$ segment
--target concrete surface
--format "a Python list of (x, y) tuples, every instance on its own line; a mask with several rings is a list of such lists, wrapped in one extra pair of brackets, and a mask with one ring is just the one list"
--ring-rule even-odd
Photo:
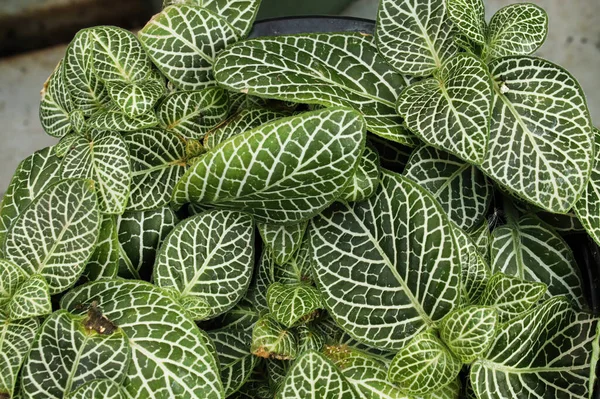
[[(0, 58), (0, 197), (5, 190), (18, 163), (37, 149), (54, 144), (56, 140), (46, 135), (41, 128), (38, 116), (39, 92), (44, 82), (64, 53), (66, 46), (58, 46), (45, 50), (8, 58)], [(548, 39), (538, 54), (569, 69), (581, 83), (588, 97), (589, 106), (596, 125), (600, 125), (600, 81), (599, 77), (600, 63), (600, 15), (597, 11), (598, 0), (529, 0), (545, 8), (550, 16), (550, 30)], [(378, 0), (357, 0), (346, 9), (342, 14), (375, 19)], [(486, 0), (489, 16), (503, 6), (517, 2), (513, 0)]]

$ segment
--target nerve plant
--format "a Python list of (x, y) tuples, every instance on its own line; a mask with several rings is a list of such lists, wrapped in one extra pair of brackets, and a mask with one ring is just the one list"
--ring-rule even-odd
[(301, 34), (247, 40), (260, 0), (166, 0), (164, 9), (136, 35), (110, 25), (82, 30), (75, 37), (42, 91), (41, 122), (47, 133), (60, 139), (57, 145), (38, 151), (20, 164), (3, 199), (0, 214), (0, 398), (8, 398), (429, 398), (591, 398), (598, 355), (598, 321), (586, 302), (581, 274), (563, 234), (584, 231), (600, 243), (600, 165), (594, 160), (600, 133), (593, 130), (582, 89), (566, 70), (546, 60), (530, 56), (546, 39), (547, 15), (535, 5), (519, 4), (503, 8), (486, 23), (483, 0), (381, 0), (375, 32)]

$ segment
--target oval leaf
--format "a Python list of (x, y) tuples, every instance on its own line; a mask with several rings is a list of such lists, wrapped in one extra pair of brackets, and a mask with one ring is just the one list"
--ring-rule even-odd
[(289, 260), (290, 260), (299, 248), (305, 233), (307, 225), (307, 221), (296, 224), (286, 225), (258, 224), (259, 231), (264, 244), (270, 248), (273, 254), (275, 262), (279, 265), (285, 264)]
[(21, 366), (35, 339), (39, 324), (37, 320), (33, 318), (16, 321), (12, 321), (6, 318), (0, 313), (0, 395), (10, 399), (13, 395)]
[(365, 147), (363, 154), (360, 159), (357, 169), (349, 183), (344, 190), (340, 198), (342, 200), (350, 202), (362, 201), (367, 199), (376, 192), (379, 182), (380, 167), (379, 156), (377, 152), (369, 147)]
[(100, 227), (98, 241), (92, 255), (87, 264), (83, 274), (85, 278), (89, 281), (97, 280), (101, 278), (112, 278), (117, 277), (120, 256), (117, 225), (115, 217), (110, 215), (103, 215)]
[[(600, 244), (600, 157), (596, 157), (590, 178), (583, 192), (581, 197), (576, 203), (573, 209), (576, 213), (577, 217), (588, 233), (596, 242)], [(600, 155), (600, 130), (594, 128), (595, 146), (595, 153)], [(4, 212), (0, 211), (0, 215)]]
[(279, 283), (275, 283), (268, 287), (267, 296), (267, 300), (270, 311), (270, 315), (278, 322), (289, 328), (299, 322), (310, 320), (318, 309), (322, 307), (321, 298), (318, 291), (313, 287), (302, 284), (292, 285), (284, 285)]
[(8, 314), (9, 319), (14, 320), (27, 319), (35, 317), (49, 315), (52, 311), (52, 307), (49, 289), (48, 285), (43, 277), (39, 275), (33, 275), (21, 283), (16, 290), (7, 306)]
[(21, 285), (27, 278), (27, 276), (21, 268), (12, 262), (0, 258), (0, 309), (4, 310), (10, 300), (17, 291)]
[(47, 134), (53, 137), (60, 138), (66, 135), (72, 130), (72, 126), (69, 115), (73, 110), (73, 106), (70, 95), (65, 84), (64, 75), (64, 64), (62, 59), (44, 85), (41, 94), (41, 100), (39, 112), (42, 127)]
[(107, 379), (95, 379), (84, 384), (69, 395), (66, 399), (125, 399), (124, 393), (121, 390), (119, 384)]
[(483, 257), (479, 252), (474, 242), (461, 229), (455, 228), (454, 232), (460, 255), (462, 272), (462, 286), (463, 296), (462, 300), (471, 304), (476, 303), (478, 299), (482, 294), (490, 278), (491, 272), (487, 263)]
[(265, 316), (257, 321), (253, 328), (252, 337), (251, 351), (253, 355), (267, 359), (271, 358), (275, 359), (284, 360), (295, 359), (298, 354), (297, 340), (293, 333), (285, 328), (270, 316)]
[(470, 40), (480, 45), (484, 44), (486, 40), (486, 33), (487, 25), (485, 19), (485, 8), (483, 0), (446, 0), (449, 17), (457, 28)]

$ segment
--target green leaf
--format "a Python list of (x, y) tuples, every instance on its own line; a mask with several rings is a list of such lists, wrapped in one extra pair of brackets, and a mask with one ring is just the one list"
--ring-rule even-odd
[(308, 351), (301, 355), (296, 361), (288, 373), (279, 393), (275, 397), (279, 399), (318, 398), (332, 398), (359, 399), (361, 397), (338, 369), (323, 354), (313, 351)]
[(117, 277), (119, 265), (120, 251), (116, 218), (111, 215), (104, 215), (100, 224), (98, 241), (91, 257), (87, 263), (86, 267), (83, 273), (84, 277), (89, 281), (93, 281), (102, 278), (112, 278)]
[(565, 295), (577, 303), (579, 308), (583, 308), (585, 304), (582, 288), (582, 283), (578, 267), (572, 252), (567, 243), (551, 228), (534, 216), (525, 216), (517, 221), (495, 229), (492, 236), (491, 253), (491, 266), (493, 272), (501, 272), (510, 276), (514, 276), (522, 280), (543, 283), (548, 287), (546, 298), (561, 295)]
[(117, 219), (121, 258), (119, 264), (119, 276), (127, 278), (140, 279), (150, 279), (154, 264), (157, 251), (163, 241), (180, 220), (168, 206), (157, 210), (137, 212), (127, 212)]
[(186, 150), (184, 142), (176, 136), (161, 129), (154, 128), (123, 134), (123, 139), (129, 150), (131, 161), (132, 179), (131, 190), (127, 206), (127, 210), (139, 211), (157, 209), (168, 205), (175, 185), (182, 176), (187, 168), (186, 155)]
[(59, 181), (61, 160), (53, 154), (52, 147), (48, 147), (36, 152), (21, 162), (17, 168), (5, 193), (0, 204), (0, 247), (3, 247), (6, 234), (19, 214), (40, 194), (51, 185)]
[(284, 360), (295, 359), (298, 354), (298, 350), (296, 337), (291, 331), (286, 329), (273, 318), (270, 316), (265, 316), (258, 320), (254, 326), (252, 332), (252, 336), (251, 351), (253, 355), (264, 358), (270, 358)]
[(490, 245), (491, 239), (490, 226), (486, 218), (481, 224), (469, 233), (469, 236), (475, 245), (479, 254), (483, 257), (483, 258), (487, 263), (489, 260), (489, 255)]
[(44, 85), (41, 95), (41, 100), (39, 114), (42, 127), (47, 134), (53, 137), (60, 138), (69, 133), (72, 129), (69, 115), (73, 108), (70, 95), (65, 84), (64, 73), (64, 64), (62, 59)]
[(203, 142), (205, 149), (210, 149), (215, 147), (219, 144), (234, 136), (280, 118), (286, 117), (285, 113), (275, 111), (268, 109), (258, 108), (260, 109), (242, 109), (207, 133)]
[(139, 38), (146, 51), (154, 63), (176, 88), (183, 90), (196, 90), (215, 85), (212, 74), (212, 66), (218, 53), (228, 46), (239, 40), (239, 36), (235, 29), (220, 16), (200, 6), (184, 4), (177, 4), (166, 8), (160, 13), (154, 16), (139, 33)]
[(385, 365), (367, 354), (355, 349), (344, 346), (327, 346), (324, 353), (337, 367), (344, 377), (355, 389), (360, 395), (359, 397), (366, 399), (410, 399), (396, 386), (387, 380), (387, 369)]
[(409, 0), (399, 2), (395, 0), (381, 0), (377, 18), (376, 35), (377, 45), (382, 55), (395, 69), (404, 74), (416, 76), (429, 76), (436, 70), (441, 68), (443, 63), (457, 53), (458, 49), (452, 40), (453, 30), (451, 22), (446, 13), (446, 0)]
[(263, 251), (259, 262), (254, 272), (253, 278), (247, 292), (247, 298), (259, 312), (263, 313), (268, 311), (268, 306), (266, 294), (269, 286), (275, 282), (274, 277), (275, 266), (274, 257), (271, 249), (267, 246), (263, 246)]
[(16, 320), (27, 319), (35, 317), (49, 315), (52, 311), (52, 307), (49, 289), (48, 285), (43, 277), (39, 275), (33, 275), (22, 282), (15, 291), (7, 305), (7, 315), (10, 320)]
[(259, 319), (259, 312), (251, 302), (246, 297), (239, 302), (230, 310), (224, 314), (214, 319), (215, 324), (221, 328), (234, 329), (249, 330), (251, 331), (254, 325)]
[(548, 29), (548, 17), (545, 11), (540, 7), (533, 4), (523, 3), (510, 5), (499, 10), (492, 18), (489, 25), (487, 42), (484, 48), (484, 56), (489, 60), (506, 56), (521, 55), (528, 55), (533, 53), (542, 45), (546, 38)]
[(210, 318), (230, 310), (244, 295), (251, 280), (254, 258), (254, 229), (252, 217), (244, 213), (222, 210), (214, 210), (190, 218), (177, 225), (166, 239), (158, 254), (153, 276), (158, 287), (175, 289), (183, 299), (188, 296), (200, 297), (210, 305)]
[(157, 110), (157, 116), (161, 127), (185, 139), (202, 139), (206, 133), (220, 123), (226, 118), (228, 111), (228, 96), (226, 91), (220, 88), (212, 87), (198, 91), (188, 91), (174, 92), (162, 100), (159, 104)]
[(286, 225), (263, 224), (259, 223), (257, 226), (264, 245), (268, 246), (273, 253), (275, 264), (282, 265), (289, 261), (294, 255), (300, 246), (306, 230), (307, 224), (307, 220), (301, 223)]
[[(540, 219), (554, 228), (554, 230), (562, 234), (568, 234), (572, 233), (585, 232), (586, 230), (578, 218), (575, 210), (583, 197), (587, 192), (588, 188), (586, 187), (582, 196), (569, 213), (565, 214), (557, 214), (544, 211), (538, 211), (536, 214)], [(588, 186), (589, 187), (589, 181)]]
[(353, 107), (364, 115), (369, 131), (390, 140), (413, 146), (417, 144), (416, 138), (403, 128), (401, 119), (395, 112), (395, 102), (405, 84), (403, 77), (392, 69), (378, 53), (372, 37), (356, 33), (322, 33), (316, 34), (271, 37), (243, 41), (229, 48), (220, 55), (215, 64), (215, 79), (222, 85), (231, 90), (263, 97), (308, 104), (318, 104), (326, 106), (346, 106)]
[(64, 63), (64, 78), (65, 84), (71, 96), (74, 108), (82, 112), (85, 116), (89, 116), (99, 109), (104, 107), (111, 101), (102, 81), (96, 75), (93, 68), (94, 46), (92, 34), (93, 29), (84, 29), (77, 33), (67, 48)]
[(148, 398), (165, 399), (180, 396), (192, 398), (216, 399), (224, 396), (223, 389), (219, 378), (216, 360), (211, 353), (201, 332), (191, 320), (184, 316), (184, 310), (169, 296), (160, 289), (146, 282), (121, 280), (103, 280), (84, 285), (68, 293), (61, 301), (61, 307), (73, 310), (93, 301), (97, 301), (105, 316), (120, 328), (129, 339), (132, 350), (132, 359), (123, 386), (127, 398), (132, 399)]
[(487, 26), (485, 19), (485, 8), (483, 0), (446, 0), (448, 15), (458, 30), (470, 40), (480, 45), (484, 45), (486, 41), (486, 32)]
[[(600, 243), (600, 158), (596, 157), (590, 178), (580, 198), (576, 203), (573, 209), (576, 213), (577, 217), (588, 233), (597, 243)], [(595, 148), (595, 154), (600, 154), (600, 130), (594, 128)]]
[(126, 399), (125, 395), (122, 391), (119, 384), (107, 379), (96, 379), (83, 384), (69, 395), (66, 399)]
[(245, 37), (250, 31), (262, 0), (163, 0), (164, 9), (170, 5), (174, 5), (182, 3), (194, 4), (202, 7), (225, 19), (236, 31), (240, 37)]
[(355, 173), (341, 195), (340, 199), (346, 201), (351, 202), (362, 201), (367, 199), (374, 194), (379, 183), (380, 165), (378, 153), (373, 149), (367, 146), (362, 155)]
[(512, 193), (550, 212), (567, 213), (585, 187), (592, 164), (593, 150), (593, 133), (584, 94), (576, 80), (562, 68), (542, 59), (527, 57), (507, 57), (492, 62), (489, 67), (495, 82), (495, 91), (490, 140), (488, 155), (482, 166), (483, 171)]
[(129, 132), (148, 128), (156, 126), (158, 122), (156, 115), (152, 112), (133, 117), (129, 116), (121, 111), (114, 109), (107, 110), (105, 109), (101, 109), (92, 115), (87, 121), (88, 127), (102, 131), (112, 131)]
[(298, 352), (301, 353), (311, 350), (319, 351), (323, 348), (327, 341), (328, 337), (319, 330), (310, 324), (300, 324), (294, 328), (294, 332), (296, 336), (298, 344)]
[(90, 327), (96, 320), (91, 316), (75, 316), (62, 309), (49, 316), (42, 326), (22, 369), (21, 388), (25, 398), (63, 398), (85, 383), (97, 379), (109, 379), (119, 383), (125, 377), (131, 357), (131, 348), (124, 331), (115, 327), (101, 332)]
[[(60, 159), (64, 158), (71, 149), (72, 144), (80, 137), (80, 133), (72, 132), (62, 137), (59, 141), (54, 147), (50, 147), (53, 151), (53, 155)], [(56, 169), (55, 172), (59, 172)]]
[(166, 88), (162, 80), (148, 79), (131, 83), (126, 81), (107, 82), (106, 86), (110, 96), (119, 107), (122, 112), (129, 116), (135, 117), (152, 111), (155, 104), (162, 96), (165, 92)]
[(433, 332), (427, 331), (418, 335), (398, 352), (391, 364), (388, 373), (388, 379), (396, 384), (404, 391), (412, 395), (425, 395), (436, 391), (449, 384), (456, 379), (462, 367), (462, 362), (450, 352)]
[(280, 265), (273, 265), (273, 282), (276, 282), (284, 284), (297, 284), (301, 283), (310, 285), (313, 284), (313, 279), (311, 265), (312, 256), (308, 234), (305, 234), (298, 249), (288, 261)]
[(83, 178), (93, 180), (98, 196), (99, 211), (104, 214), (122, 214), (125, 210), (128, 201), (131, 181), (131, 171), (129, 151), (126, 143), (118, 132), (93, 132), (89, 139), (83, 136), (77, 139), (72, 145), (72, 149), (65, 157), (62, 169), (62, 178)]
[(376, 150), (379, 155), (381, 167), (397, 173), (402, 173), (413, 150), (413, 149), (392, 141), (387, 140), (378, 136), (372, 135), (368, 135), (368, 141)]
[(228, 327), (226, 328), (208, 332), (208, 334), (215, 344), (219, 359), (220, 367), (220, 375), (223, 382), (226, 397), (227, 397), (238, 391), (250, 377), (259, 359), (250, 352), (250, 348), (252, 341), (252, 330), (248, 329), (240, 329)]
[(201, 157), (186, 173), (176, 186), (173, 196), (173, 202), (178, 205), (194, 202), (232, 209), (238, 209), (252, 214), (259, 223), (284, 224), (298, 223), (312, 217), (337, 199), (354, 172), (365, 143), (365, 128), (362, 117), (356, 111), (346, 108), (329, 108), (278, 120), (236, 136)]
[(460, 260), (451, 225), (445, 214), (433, 197), (415, 183), (399, 175), (383, 171), (378, 192), (367, 201), (351, 204), (337, 203), (312, 220), (309, 229), (313, 258), (312, 265), (325, 305), (338, 324), (359, 341), (382, 349), (395, 350), (402, 348), (409, 340), (441, 319), (458, 304), (460, 295)]
[(508, 276), (502, 273), (497, 273), (489, 279), (485, 290), (478, 301), (479, 304), (486, 306), (492, 307), (498, 312), (498, 319), (500, 323), (506, 323), (528, 310), (540, 301), (544, 296), (547, 289), (546, 285), (542, 283), (530, 282), (524, 281), (518, 278)]
[(428, 144), (447, 151), (466, 161), (478, 165), (484, 161), (487, 152), (492, 100), (492, 86), (486, 65), (476, 56), (465, 54), (458, 54), (445, 62), (433, 78), (420, 81), (406, 88), (399, 97), (397, 105), (398, 112), (405, 120), (406, 125), (411, 131)]
[(487, 285), (491, 275), (490, 269), (487, 263), (483, 257), (479, 252), (474, 242), (470, 239), (468, 235), (458, 228), (454, 228), (454, 233), (456, 238), (456, 242), (459, 249), (462, 272), (461, 284), (462, 282), (463, 300), (467, 303), (477, 303), (478, 299), (482, 294)]
[(27, 276), (21, 268), (12, 262), (0, 258), (0, 314), (8, 304), (13, 296), (21, 285), (27, 278)]
[(440, 389), (436, 391), (423, 396), (418, 396), (413, 399), (461, 399), (463, 390), (462, 389), (460, 376), (456, 379), (451, 382), (451, 383)]
[(469, 306), (454, 311), (446, 316), (440, 324), (440, 337), (452, 352), (459, 358), (462, 363), (468, 364), (483, 356), (491, 344), (496, 332), (496, 326), (498, 322), (498, 316), (495, 308), (480, 306)]
[(286, 285), (279, 283), (274, 283), (269, 286), (267, 293), (267, 300), (271, 316), (278, 322), (289, 328), (296, 324), (313, 318), (316, 311), (322, 307), (322, 301), (318, 290), (311, 286), (302, 284), (292, 285)]
[(17, 218), (7, 235), (4, 252), (6, 258), (21, 267), (28, 275), (41, 274), (49, 284), (50, 294), (60, 293), (75, 283), (79, 277), (96, 244), (99, 233), (100, 217), (96, 195), (92, 182), (80, 179), (74, 180), (63, 180), (51, 186), (35, 199)]
[(499, 399), (508, 397), (517, 399), (526, 398), (557, 398), (574, 399), (587, 398), (591, 393), (588, 385), (591, 373), (595, 371), (595, 365), (591, 365), (593, 342), (598, 339), (597, 334), (598, 319), (590, 315), (574, 311), (564, 297), (550, 299), (550, 300), (503, 326), (496, 337), (486, 357), (472, 364), (470, 377), (477, 397), (482, 398)]
[(405, 168), (404, 175), (416, 182), (433, 195), (453, 222), (460, 228), (467, 231), (479, 226), (485, 219), (493, 196), (493, 185), (477, 167), (465, 162), (446, 152), (427, 146), (421, 146), (414, 151)]
[(6, 318), (0, 312), (0, 395), (8, 398), (12, 398), (20, 368), (32, 345), (36, 335), (39, 325), (38, 320), (33, 318), (16, 321), (12, 321)]
[[(286, 360), (268, 359), (266, 362), (269, 385), (272, 392), (277, 392), (280, 388), (284, 381), (294, 361), (290, 360)], [(305, 352), (302, 349), (300, 352), (301, 353)]]

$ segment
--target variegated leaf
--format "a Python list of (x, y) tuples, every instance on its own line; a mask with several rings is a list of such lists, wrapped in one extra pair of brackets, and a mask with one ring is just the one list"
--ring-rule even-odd
[(413, 149), (405, 146), (396, 142), (390, 141), (375, 135), (368, 135), (368, 141), (375, 149), (379, 155), (381, 166), (386, 169), (398, 173), (402, 173), (408, 161)]
[(268, 312), (268, 305), (266, 296), (268, 287), (274, 282), (275, 261), (272, 251), (269, 247), (263, 245), (263, 251), (258, 264), (254, 271), (252, 280), (247, 292), (246, 298), (252, 303), (256, 310), (262, 313)]
[(446, 13), (446, 0), (407, 0), (403, 1), (391, 0), (381, 0), (378, 12), (376, 32), (377, 45), (382, 55), (395, 69), (404, 74), (416, 76), (429, 76), (436, 70), (441, 68), (442, 64), (459, 51), (452, 40), (453, 30), (451, 22)]
[(90, 325), (94, 323), (92, 316), (75, 316), (64, 310), (60, 310), (48, 317), (42, 326), (39, 333), (23, 366), (21, 380), (21, 388), (24, 398), (63, 398), (87, 382), (97, 379), (109, 379), (119, 382), (123, 381), (127, 371), (131, 357), (131, 348), (124, 331), (117, 328), (102, 332), (91, 329)]
[(545, 11), (540, 7), (534, 4), (523, 3), (521, 4), (514, 4), (504, 7), (495, 14), (490, 21), (487, 33), (487, 42), (484, 48), (484, 56), (489, 60), (506, 56), (521, 55), (529, 55), (536, 51), (542, 45), (546, 38), (548, 29), (548, 17)]
[(132, 117), (116, 109), (101, 109), (92, 115), (87, 121), (88, 127), (102, 131), (112, 131), (129, 132), (153, 127), (158, 125), (158, 120), (155, 114), (151, 112), (134, 117)]
[(135, 117), (152, 111), (154, 106), (166, 91), (166, 86), (162, 80), (148, 79), (134, 82), (121, 81), (106, 82), (106, 87), (108, 92), (114, 103), (118, 105), (121, 111), (128, 116)]
[(209, 336), (215, 344), (220, 366), (220, 374), (224, 387), (226, 398), (239, 390), (250, 377), (259, 359), (250, 352), (252, 340), (252, 330), (248, 329), (228, 328), (208, 332)]
[(412, 395), (425, 395), (436, 391), (449, 384), (456, 379), (462, 367), (461, 361), (450, 352), (436, 334), (430, 331), (426, 331), (418, 335), (399, 351), (392, 361), (388, 373), (388, 379), (396, 384), (404, 391)]
[(323, 307), (319, 292), (316, 288), (304, 284), (286, 285), (279, 283), (274, 283), (269, 286), (267, 293), (267, 300), (270, 311), (270, 315), (278, 322), (289, 328), (300, 322), (304, 322), (313, 318), (318, 309)]
[[(298, 349), (299, 353), (303, 353), (310, 350), (321, 351), (327, 342), (328, 338), (323, 332), (319, 330), (310, 324), (300, 324), (294, 328), (294, 332), (296, 336), (298, 344)], [(314, 321), (315, 325), (319, 321)]]
[(472, 241), (475, 245), (479, 254), (481, 255), (486, 262), (489, 262), (489, 255), (490, 245), (491, 239), (490, 226), (486, 218), (482, 223), (468, 234)]
[(131, 190), (127, 206), (127, 210), (139, 211), (157, 209), (169, 204), (174, 186), (183, 175), (187, 168), (186, 149), (184, 142), (179, 138), (171, 133), (157, 128), (152, 128), (124, 134), (123, 139), (129, 150), (131, 162), (132, 178)]
[(201, 139), (208, 131), (216, 126), (226, 118), (228, 111), (228, 96), (226, 91), (220, 88), (213, 87), (198, 91), (188, 91), (174, 92), (162, 100), (158, 106), (157, 111), (157, 116), (162, 128), (178, 135), (184, 139)]
[(451, 383), (440, 389), (436, 391), (423, 396), (417, 396), (410, 399), (463, 399), (462, 393), (463, 393), (461, 382), (461, 377), (460, 377), (456, 379), (451, 382)]
[(405, 120), (406, 125), (411, 131), (428, 144), (449, 152), (468, 162), (478, 165), (484, 161), (487, 151), (489, 136), (490, 117), (492, 101), (492, 85), (486, 65), (474, 55), (458, 54), (445, 62), (433, 78), (423, 80), (410, 86), (403, 91), (398, 100), (397, 107), (399, 113)]
[(108, 379), (96, 379), (85, 383), (71, 393), (66, 399), (126, 399), (126, 397), (118, 383)]
[(49, 187), (40, 195), (17, 218), (7, 235), (4, 252), (6, 258), (21, 267), (28, 275), (41, 274), (49, 284), (50, 294), (60, 293), (75, 283), (79, 277), (96, 244), (99, 233), (100, 217), (96, 195), (92, 182), (80, 179), (63, 180)]
[(93, 68), (94, 48), (94, 44), (92, 34), (93, 29), (84, 29), (77, 33), (66, 50), (64, 72), (65, 84), (71, 96), (74, 108), (80, 111), (86, 116), (90, 116), (96, 111), (106, 106), (111, 101), (102, 81), (96, 75)]
[(200, 298), (208, 303), (210, 307), (209, 317), (217, 316), (231, 309), (245, 294), (251, 279), (254, 260), (254, 227), (252, 218), (246, 214), (234, 211), (214, 210), (192, 217), (177, 225), (166, 239), (157, 256), (153, 277), (159, 287), (174, 289), (181, 298), (191, 296)]
[(65, 84), (64, 73), (64, 62), (61, 60), (50, 77), (49, 77), (42, 90), (40, 108), (39, 112), (41, 125), (46, 133), (53, 137), (60, 138), (69, 133), (72, 129), (69, 115), (73, 108), (72, 100)]
[(225, 50), (215, 63), (215, 78), (222, 85), (231, 90), (258, 96), (302, 103), (329, 106), (344, 106), (353, 107), (364, 115), (369, 131), (390, 140), (413, 146), (418, 142), (402, 125), (402, 119), (395, 113), (395, 102), (405, 84), (403, 77), (394, 71), (377, 52), (373, 38), (357, 33), (316, 34), (271, 37), (243, 41)]
[(460, 296), (460, 260), (449, 220), (435, 199), (415, 183), (399, 175), (383, 170), (380, 186), (376, 195), (366, 201), (352, 204), (337, 203), (312, 220), (309, 229), (313, 257), (312, 266), (325, 304), (337, 323), (358, 340), (381, 349), (399, 350), (416, 335), (438, 322), (458, 304)]
[(281, 389), (276, 396), (276, 399), (319, 398), (332, 398), (359, 399), (361, 397), (334, 364), (322, 354), (314, 351), (308, 351), (301, 355), (296, 361), (288, 373), (282, 385)]
[(53, 153), (56, 157), (61, 159), (65, 157), (66, 155), (71, 149), (72, 144), (80, 137), (80, 133), (72, 132), (64, 136), (63, 136), (55, 146), (51, 147), (53, 149)]
[(499, 272), (528, 281), (545, 283), (548, 289), (546, 298), (559, 295), (566, 295), (582, 309), (585, 305), (582, 283), (578, 267), (572, 252), (567, 243), (554, 231), (535, 216), (524, 216), (517, 221), (511, 222), (507, 225), (495, 229), (492, 236), (491, 253), (491, 267), (493, 272)]
[(489, 279), (485, 290), (477, 302), (482, 305), (492, 307), (497, 311), (499, 323), (506, 323), (528, 310), (542, 299), (547, 289), (546, 285), (542, 283), (525, 281), (518, 278), (508, 276), (502, 273), (497, 273)]
[(87, 264), (83, 274), (86, 280), (91, 281), (97, 280), (101, 278), (112, 278), (117, 277), (119, 267), (120, 253), (120, 246), (118, 238), (118, 234), (116, 217), (111, 215), (103, 215), (99, 230), (99, 235), (97, 243), (93, 253)]
[(462, 274), (461, 283), (463, 295), (462, 300), (466, 303), (474, 304), (482, 294), (491, 276), (491, 271), (486, 261), (479, 252), (475, 244), (464, 231), (458, 228), (454, 228), (454, 232), (457, 245), (459, 249)]
[(311, 265), (312, 256), (308, 234), (305, 234), (298, 249), (288, 261), (280, 265), (273, 265), (273, 282), (276, 282), (284, 284), (313, 284), (313, 280)]
[(484, 45), (486, 41), (487, 27), (485, 19), (485, 6), (483, 0), (446, 0), (448, 15), (458, 30), (470, 40), (479, 45)]
[(506, 57), (492, 62), (488, 67), (495, 80), (495, 90), (490, 141), (488, 155), (482, 166), (484, 172), (512, 193), (550, 212), (565, 213), (569, 211), (585, 187), (592, 164), (594, 137), (584, 94), (576, 80), (562, 68), (542, 59), (529, 57)]
[[(586, 193), (589, 193), (588, 188), (585, 189), (581, 199), (576, 203), (571, 211), (565, 214), (558, 214), (542, 211), (537, 212), (536, 215), (543, 221), (552, 227), (556, 231), (565, 235), (573, 233), (585, 232), (586, 229), (578, 218), (575, 209), (577, 208), (578, 204)], [(590, 183), (588, 182), (588, 187)]]
[(246, 298), (244, 298), (239, 302), (230, 310), (224, 314), (212, 320), (218, 328), (236, 329), (247, 330), (251, 331), (254, 325), (259, 320), (259, 312), (252, 303)]
[(498, 323), (498, 315), (495, 309), (491, 307), (477, 306), (469, 306), (456, 310), (446, 316), (440, 324), (440, 337), (450, 350), (459, 358), (462, 363), (468, 364), (482, 357), (490, 346), (496, 333), (496, 327)]
[(141, 279), (149, 280), (151, 276), (157, 251), (163, 241), (180, 220), (177, 216), (168, 206), (156, 210), (136, 212), (127, 212), (117, 219), (117, 226), (121, 257), (119, 263), (119, 276), (126, 278)]
[(460, 228), (468, 231), (478, 226), (484, 221), (493, 196), (493, 185), (477, 167), (465, 162), (446, 152), (427, 146), (423, 146), (414, 151), (404, 171), (404, 175), (413, 180), (433, 195), (453, 222)]
[[(294, 362), (293, 360), (286, 360), (268, 359), (266, 362), (266, 367), (268, 376), (268, 380), (270, 388), (272, 392), (277, 392), (280, 388), (286, 377), (290, 369)], [(305, 353), (301, 349), (300, 353)]]
[(53, 154), (53, 147), (48, 147), (34, 153), (19, 164), (3, 197), (0, 206), (0, 253), (2, 250), (6, 234), (19, 214), (39, 195), (49, 186), (59, 181), (60, 177), (61, 160)]
[(7, 305), (7, 315), (10, 320), (16, 320), (27, 319), (35, 317), (49, 315), (52, 311), (52, 307), (49, 289), (48, 285), (45, 280), (41, 275), (33, 275), (22, 282), (15, 291)]
[(21, 285), (27, 278), (26, 273), (18, 266), (12, 262), (0, 258), (0, 313), (4, 313), (5, 307), (9, 304), (10, 300), (17, 291)]
[(137, 399), (148, 398), (165, 399), (181, 396), (196, 399), (215, 399), (224, 397), (216, 360), (209, 350), (204, 336), (192, 321), (184, 316), (184, 310), (168, 295), (158, 288), (148, 283), (138, 281), (116, 280), (103, 280), (87, 284), (69, 292), (61, 301), (61, 306), (73, 311), (96, 300), (106, 317), (119, 327), (128, 338), (132, 349), (132, 359), (123, 384), (123, 388), (128, 399)]
[(282, 265), (289, 261), (294, 255), (300, 246), (305, 233), (308, 221), (287, 225), (281, 225), (265, 224), (259, 223), (258, 228), (264, 245), (268, 246), (272, 253), (276, 264)]
[(131, 178), (131, 169), (129, 153), (127, 145), (119, 133), (113, 132), (93, 132), (89, 139), (83, 135), (73, 143), (71, 151), (65, 156), (62, 169), (62, 178), (83, 178), (93, 180), (98, 196), (99, 211), (104, 214), (114, 214), (121, 215), (125, 210), (129, 197)]
[[(573, 208), (579, 220), (589, 234), (596, 242), (600, 244), (600, 157), (596, 157), (590, 178), (580, 198)], [(600, 130), (594, 128), (595, 148), (595, 153), (600, 155)]]
[(27, 355), (34, 341), (39, 325), (37, 319), (33, 318), (16, 321), (12, 321), (7, 318), (0, 311), (0, 395), (8, 399), (13, 398), (18, 376), (22, 363)]
[(298, 354), (297, 340), (292, 331), (288, 330), (269, 315), (267, 315), (258, 320), (254, 326), (252, 332), (252, 336), (251, 351), (253, 355), (264, 358), (270, 358), (284, 360), (295, 359)]
[(502, 326), (485, 358), (475, 362), (471, 369), (470, 378), (477, 397), (482, 398), (499, 399), (508, 397), (517, 399), (550, 398), (578, 399), (591, 397), (589, 382), (596, 365), (592, 363), (592, 343), (598, 339), (597, 332), (598, 319), (590, 315), (574, 311), (564, 297), (557, 297), (550, 300), (508, 323)]
[(167, 7), (171, 5), (186, 3), (191, 4), (195, 4), (204, 8), (223, 18), (235, 29), (239, 36), (243, 38), (249, 33), (259, 8), (261, 0), (163, 0), (163, 7)]
[(367, 199), (375, 193), (379, 183), (380, 165), (378, 153), (373, 149), (367, 146), (364, 151), (361, 157), (357, 168), (353, 176), (341, 195), (340, 199), (345, 201), (352, 202), (363, 201)]
[(161, 13), (154, 16), (139, 33), (139, 38), (146, 51), (154, 63), (174, 86), (182, 90), (196, 90), (215, 85), (212, 74), (212, 66), (218, 53), (231, 44), (235, 43), (240, 37), (236, 31), (225, 19), (203, 7), (191, 4), (178, 4), (166, 7)]
[(278, 120), (236, 136), (201, 157), (186, 173), (177, 185), (173, 195), (173, 202), (178, 205), (194, 202), (232, 209), (238, 209), (252, 214), (259, 223), (284, 224), (293, 224), (309, 219), (333, 202), (338, 197), (353, 174), (365, 144), (365, 127), (362, 117), (356, 111), (346, 108), (329, 108)]

